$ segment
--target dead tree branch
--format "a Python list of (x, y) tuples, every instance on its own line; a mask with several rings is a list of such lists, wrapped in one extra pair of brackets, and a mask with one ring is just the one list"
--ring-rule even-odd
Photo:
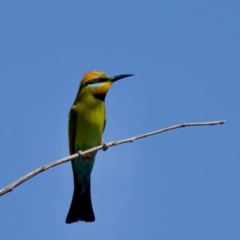
[(11, 191), (16, 187), (33, 177), (40, 173), (49, 169), (56, 166), (72, 160), (76, 158), (80, 155), (81, 156), (85, 156), (85, 155), (95, 151), (103, 150), (103, 149), (126, 143), (132, 142), (136, 140), (165, 132), (179, 128), (195, 126), (207, 126), (223, 124), (226, 122), (223, 120), (220, 121), (205, 122), (189, 123), (185, 123), (172, 126), (155, 131), (147, 133), (133, 137), (117, 141), (113, 141), (108, 143), (102, 144), (96, 147), (95, 147), (83, 152), (80, 151), (77, 153), (69, 156), (50, 163), (38, 168), (7, 186), (4, 188), (0, 190), (0, 196), (1, 196)]

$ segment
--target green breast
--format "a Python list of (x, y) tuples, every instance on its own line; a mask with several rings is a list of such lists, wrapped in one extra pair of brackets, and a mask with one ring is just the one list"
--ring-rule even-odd
[(76, 148), (81, 150), (83, 151), (98, 145), (102, 143), (102, 137), (104, 129), (105, 115), (105, 105), (103, 101), (96, 99), (93, 97), (92, 99), (88, 99), (88, 101), (77, 103), (74, 108), (77, 114), (76, 119), (76, 137), (75, 142)]

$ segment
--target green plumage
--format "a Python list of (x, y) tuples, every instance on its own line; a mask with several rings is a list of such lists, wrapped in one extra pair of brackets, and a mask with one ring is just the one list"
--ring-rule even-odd
[(88, 89), (83, 89), (76, 101), (71, 110), (75, 116), (71, 120), (71, 115), (69, 121), (69, 129), (72, 128), (72, 123), (75, 128), (76, 133), (75, 144), (76, 148), (82, 150), (86, 150), (100, 144), (102, 140), (103, 130), (104, 130), (105, 114), (105, 106), (104, 102), (96, 98), (96, 97), (89, 93)]
[[(69, 121), (69, 129), (72, 129), (75, 125), (75, 152), (80, 151), (78, 150), (84, 151), (91, 148), (101, 144), (104, 129), (105, 121), (105, 109), (104, 102), (100, 100), (95, 98), (93, 95), (86, 93), (86, 97), (83, 89), (83, 91), (72, 108)], [(90, 179), (90, 176), (94, 163), (96, 153), (92, 153), (84, 158), (79, 158), (73, 161), (79, 183), (81, 183), (81, 193), (85, 193), (84, 192)]]

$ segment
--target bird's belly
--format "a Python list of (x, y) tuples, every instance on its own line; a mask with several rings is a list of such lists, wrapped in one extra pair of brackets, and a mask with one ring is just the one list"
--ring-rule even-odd
[(76, 139), (75, 144), (76, 142), (76, 148), (83, 151), (101, 144), (104, 127), (104, 118), (102, 119), (96, 115), (92, 117), (90, 116), (89, 115), (87, 119), (83, 119), (79, 120), (77, 124), (78, 124), (76, 135)]
[(82, 130), (79, 134), (79, 138), (77, 133), (77, 136), (76, 145), (78, 149), (83, 151), (96, 146), (100, 144), (101, 144), (102, 137), (102, 133), (101, 128), (100, 130), (98, 126), (94, 126), (95, 125), (91, 126), (87, 126), (85, 130), (83, 126)]
[[(83, 119), (77, 123), (78, 125), (76, 134), (76, 138), (75, 145), (76, 151), (80, 151), (78, 150), (84, 151), (91, 148), (101, 144), (102, 138), (103, 128), (104, 122), (100, 121), (96, 121), (88, 118), (87, 121), (83, 121)], [(93, 152), (86, 155), (84, 157), (80, 157), (74, 160), (74, 164), (75, 170), (77, 174), (78, 180), (80, 184), (81, 192), (82, 193), (84, 192), (87, 186), (90, 179), (90, 175), (93, 168), (96, 152)]]

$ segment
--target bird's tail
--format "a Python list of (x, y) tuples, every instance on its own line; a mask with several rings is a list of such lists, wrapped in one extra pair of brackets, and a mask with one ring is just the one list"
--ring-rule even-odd
[(84, 192), (82, 193), (81, 193), (79, 184), (74, 183), (74, 191), (72, 200), (70, 208), (66, 219), (66, 223), (70, 224), (71, 223), (76, 222), (80, 220), (81, 221), (91, 222), (95, 221), (95, 218), (93, 210), (91, 201), (90, 184), (90, 179)]

